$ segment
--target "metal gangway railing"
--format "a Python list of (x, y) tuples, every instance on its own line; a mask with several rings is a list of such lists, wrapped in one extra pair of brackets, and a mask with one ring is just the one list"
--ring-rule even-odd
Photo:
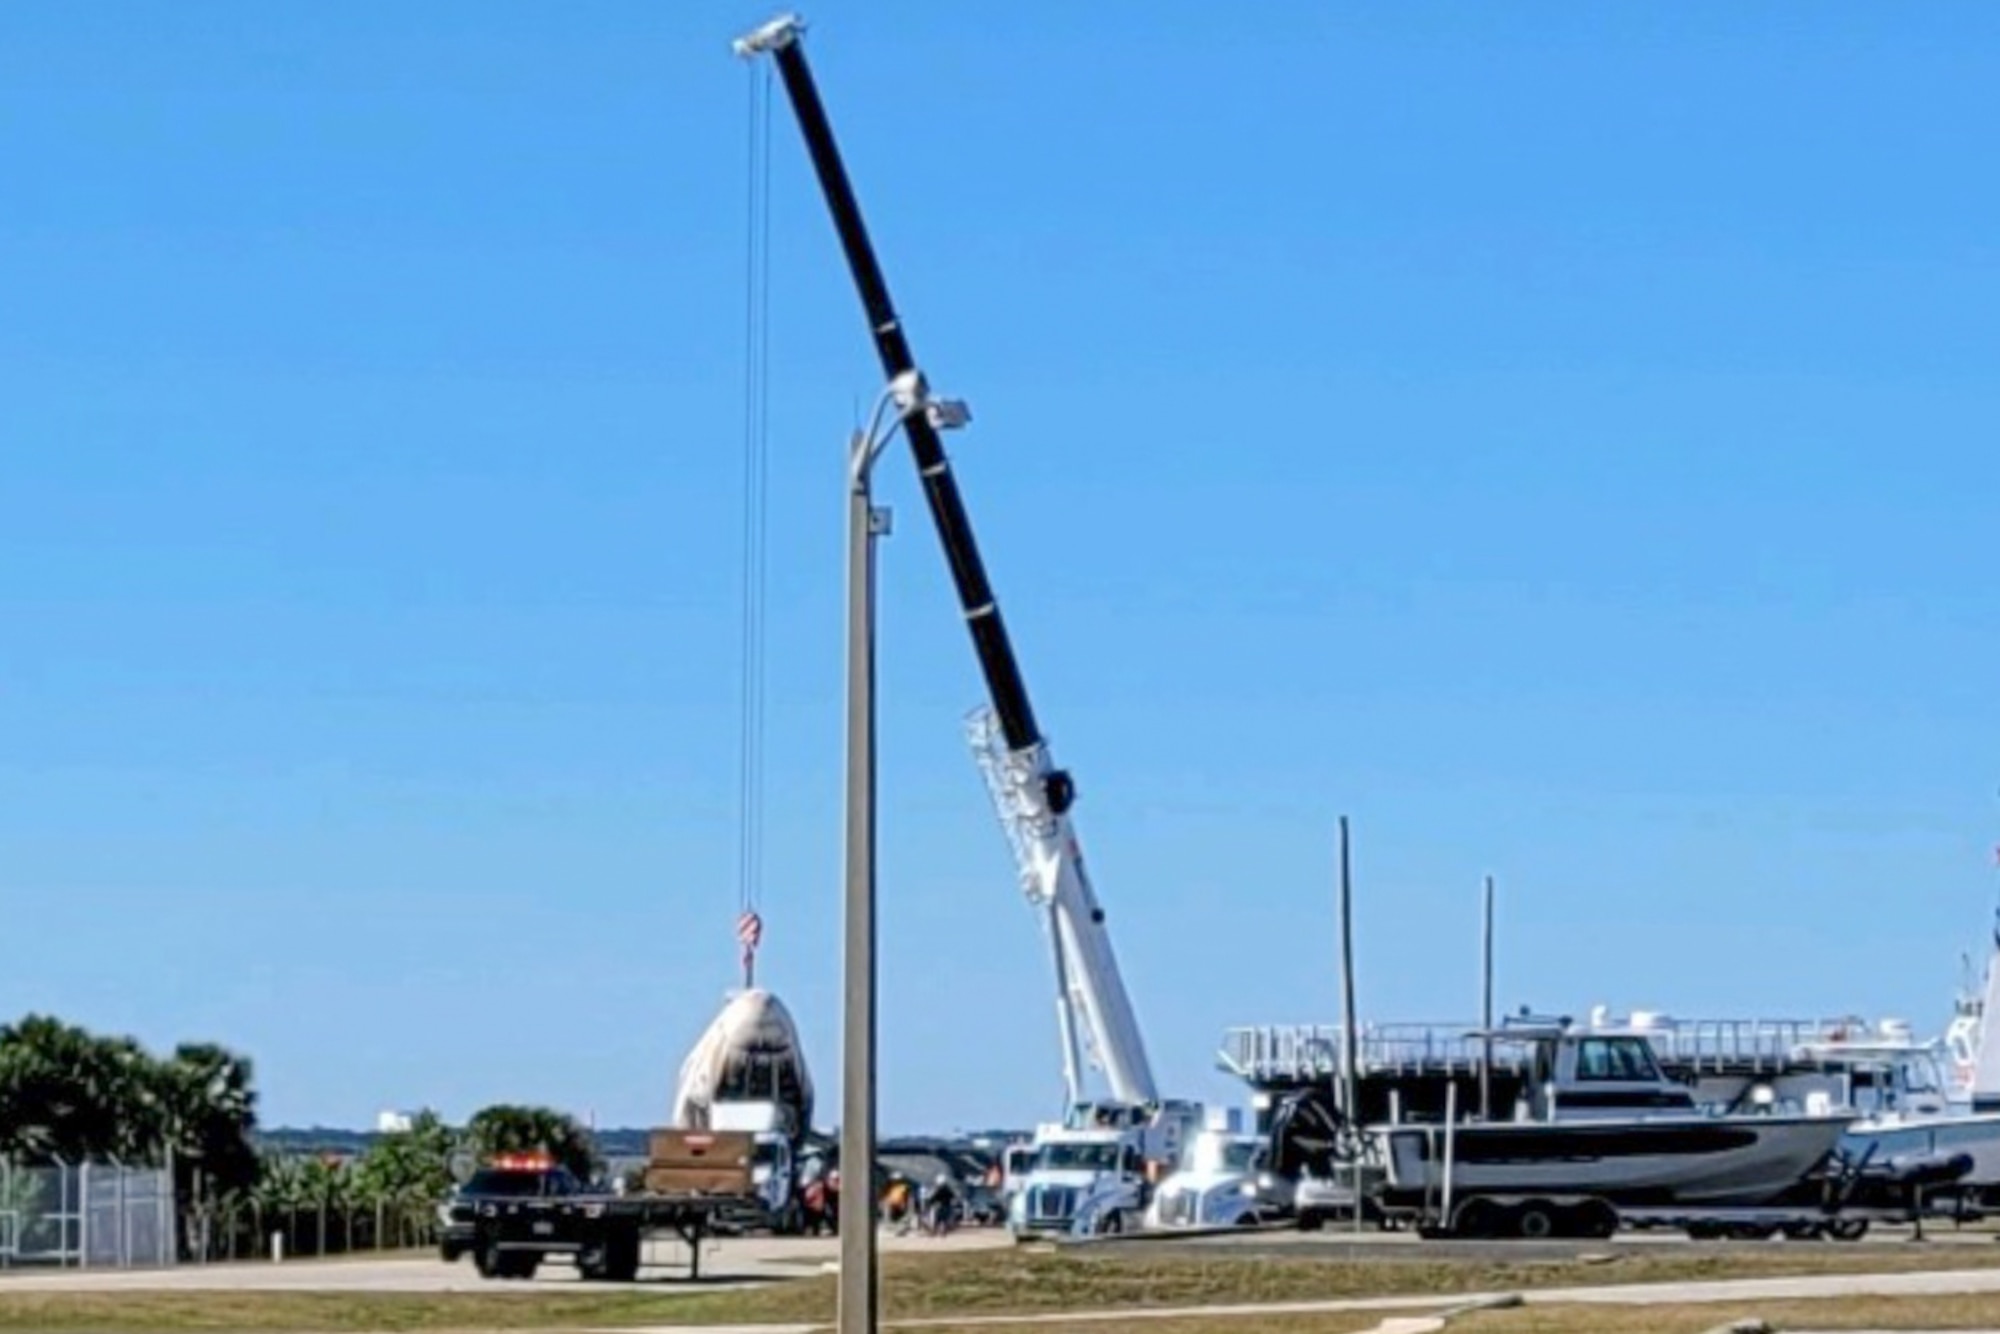
[[(1223, 1070), (1249, 1080), (1313, 1080), (1341, 1074), (1345, 1031), (1342, 1025), (1280, 1024), (1232, 1028), (1225, 1032), (1217, 1062)], [(1356, 1036), (1357, 1073), (1402, 1074), (1476, 1067), (1482, 1042), (1469, 1034), (1477, 1025), (1414, 1021), (1359, 1025)], [(1522, 1054), (1503, 1045), (1494, 1050), (1495, 1067), (1518, 1065)]]
[[(1877, 1031), (1867, 1021), (1853, 1016), (1805, 1019), (1673, 1019), (1641, 1013), (1615, 1021), (1599, 1012), (1575, 1026), (1579, 1032), (1601, 1029), (1643, 1033), (1666, 1069), (1693, 1073), (1776, 1072), (1814, 1064), (1812, 1049), (1854, 1041)], [(1344, 1028), (1339, 1024), (1270, 1024), (1226, 1029), (1217, 1059), (1220, 1069), (1251, 1082), (1312, 1081), (1342, 1074)], [(1360, 1026), (1357, 1033), (1357, 1073), (1390, 1075), (1476, 1069), (1484, 1048), (1475, 1023), (1399, 1021)], [(1524, 1050), (1502, 1039), (1493, 1048), (1494, 1069), (1519, 1069), (1525, 1062)]]
[(1687, 1069), (1697, 1073), (1776, 1072), (1816, 1063), (1815, 1049), (1834, 1048), (1875, 1034), (1877, 1030), (1865, 1020), (1852, 1016), (1810, 1019), (1691, 1019), (1643, 1027), (1664, 1067)]

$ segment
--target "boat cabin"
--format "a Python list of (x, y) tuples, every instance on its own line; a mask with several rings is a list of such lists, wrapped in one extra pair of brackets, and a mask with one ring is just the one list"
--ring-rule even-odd
[(1472, 1034), (1477, 1039), (1528, 1047), (1528, 1077), (1514, 1119), (1538, 1121), (1633, 1117), (1637, 1115), (1696, 1114), (1693, 1090), (1664, 1074), (1650, 1041), (1643, 1033), (1574, 1028), (1565, 1020), (1538, 1024), (1504, 1024), (1496, 1030)]

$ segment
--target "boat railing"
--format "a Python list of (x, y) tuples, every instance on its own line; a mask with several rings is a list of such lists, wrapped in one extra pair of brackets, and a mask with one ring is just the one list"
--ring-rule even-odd
[(1643, 1030), (1663, 1064), (1695, 1071), (1727, 1071), (1776, 1072), (1809, 1062), (1809, 1048), (1831, 1046), (1866, 1035), (1872, 1030), (1865, 1020), (1849, 1016), (1811, 1019), (1693, 1019), (1652, 1026)]
[[(1315, 1079), (1342, 1074), (1344, 1055), (1344, 1028), (1340, 1025), (1284, 1024), (1232, 1028), (1225, 1033), (1218, 1061), (1221, 1068), (1247, 1079)], [(1481, 1049), (1480, 1039), (1468, 1035), (1474, 1024), (1406, 1021), (1360, 1026), (1355, 1039), (1358, 1073), (1397, 1074), (1476, 1065)], [(1520, 1065), (1523, 1055), (1502, 1045), (1494, 1050), (1495, 1067)]]
[[(1775, 1072), (1812, 1063), (1811, 1048), (1833, 1046), (1867, 1036), (1872, 1026), (1852, 1016), (1826, 1018), (1662, 1019), (1649, 1017), (1639, 1021), (1593, 1025), (1644, 1034), (1664, 1067), (1684, 1072)], [(1320, 1079), (1342, 1074), (1344, 1031), (1340, 1024), (1274, 1024), (1231, 1028), (1225, 1032), (1218, 1056), (1219, 1068), (1253, 1082)], [(1399, 1021), (1360, 1026), (1357, 1035), (1357, 1074), (1388, 1075), (1477, 1067), (1484, 1046), (1473, 1023)], [(1523, 1069), (1528, 1053), (1516, 1044), (1500, 1041), (1492, 1048), (1495, 1069)]]

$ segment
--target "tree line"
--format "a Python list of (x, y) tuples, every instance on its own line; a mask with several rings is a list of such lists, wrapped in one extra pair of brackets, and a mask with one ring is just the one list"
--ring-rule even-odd
[(584, 1180), (598, 1176), (604, 1166), (589, 1133), (573, 1117), (552, 1108), (506, 1104), (485, 1107), (456, 1127), (429, 1109), (412, 1116), (408, 1128), (380, 1134), (355, 1156), (271, 1151), (257, 1143), (257, 1096), (251, 1059), (214, 1043), (181, 1043), (165, 1054), (152, 1053), (131, 1037), (99, 1034), (50, 1016), (32, 1015), (0, 1028), (0, 1154), (21, 1181), (8, 1205), (28, 1216), (54, 1213), (48, 1167), (115, 1164), (171, 1170), (179, 1248), (185, 1256), (255, 1254), (277, 1231), (294, 1254), (426, 1244), (434, 1237), (437, 1204), (473, 1164), (499, 1153), (546, 1152)]

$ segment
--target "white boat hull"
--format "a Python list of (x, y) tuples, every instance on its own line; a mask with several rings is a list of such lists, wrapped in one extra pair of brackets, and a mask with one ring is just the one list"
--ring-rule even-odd
[[(1477, 1123), (1458, 1126), (1451, 1138), (1450, 1187), (1455, 1200), (1478, 1194), (1587, 1195), (1630, 1207), (1682, 1205), (1749, 1206), (1771, 1203), (1799, 1185), (1838, 1146), (1850, 1117), (1770, 1117), (1718, 1118), (1695, 1116), (1546, 1123)], [(1386, 1198), (1400, 1203), (1442, 1193), (1445, 1183), (1446, 1137), (1440, 1125), (1384, 1128), (1389, 1174)]]

